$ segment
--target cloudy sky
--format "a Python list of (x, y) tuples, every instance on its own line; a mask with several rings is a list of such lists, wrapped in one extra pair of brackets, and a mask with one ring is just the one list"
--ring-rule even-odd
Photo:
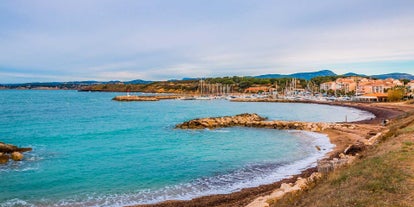
[(414, 73), (414, 0), (275, 0), (271, 1), (233, 0), (75, 0), (68, 1), (58, 0), (5, 0), (0, 2), (0, 83), (43, 81), (100, 80), (131, 80), (136, 79), (155, 80), (178, 79), (185, 77), (200, 77), (244, 75), (256, 75), (272, 73), (280, 73), (285, 74), (329, 69), (339, 74), (352, 71), (357, 73), (374, 74), (394, 72)]

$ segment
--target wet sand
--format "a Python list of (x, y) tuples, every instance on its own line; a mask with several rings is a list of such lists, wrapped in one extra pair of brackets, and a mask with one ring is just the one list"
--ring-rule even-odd
[[(318, 103), (315, 104), (322, 104), (343, 106), (355, 108), (373, 113), (376, 117), (372, 119), (348, 123), (342, 123), (346, 125), (349, 124), (349, 126), (336, 129), (328, 129), (321, 132), (322, 133), (327, 134), (331, 142), (336, 145), (335, 149), (327, 154), (331, 158), (335, 157), (348, 146), (362, 139), (366, 139), (374, 133), (378, 132), (386, 128), (380, 124), (386, 119), (391, 120), (401, 115), (406, 111), (410, 109), (414, 109), (414, 106), (394, 104), (353, 103)], [(243, 189), (240, 191), (228, 194), (222, 194), (198, 197), (191, 200), (177, 201), (165, 201), (157, 204), (139, 205), (133, 205), (136, 207), (227, 207), (231, 206), (238, 207), (246, 206), (257, 197), (270, 194), (273, 190), (279, 188), (282, 183), (288, 183), (295, 182), (298, 177), (307, 177), (318, 170), (314, 167), (305, 170), (301, 173), (271, 184), (250, 188)]]

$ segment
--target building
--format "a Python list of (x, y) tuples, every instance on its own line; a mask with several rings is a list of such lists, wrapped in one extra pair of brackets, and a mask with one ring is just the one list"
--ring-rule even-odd
[(243, 92), (248, 93), (257, 93), (266, 92), (270, 92), (270, 89), (272, 88), (268, 87), (250, 87), (244, 90), (246, 91)]
[(411, 92), (414, 92), (414, 80), (411, 80), (410, 82), (406, 84), (407, 89)]
[(356, 89), (356, 86), (357, 84), (354, 77), (351, 77), (347, 78), (339, 78), (335, 81), (336, 85), (336, 90), (342, 90), (346, 93), (357, 90)]
[(327, 82), (320, 84), (320, 90), (328, 91), (329, 90), (335, 90), (336, 86), (336, 83), (333, 81), (329, 81), (331, 82)]
[(333, 81), (327, 82), (320, 84), (320, 89), (325, 91), (332, 90), (342, 90), (346, 93), (357, 90), (356, 89), (356, 85), (357, 85), (354, 77), (351, 77), (347, 78), (338, 78), (337, 80)]
[(390, 78), (382, 80), (381, 79), (377, 80), (370, 79), (366, 78), (362, 78), (364, 79), (359, 80), (356, 87), (356, 94), (358, 95), (374, 93), (375, 94), (383, 94), (387, 92), (388, 90), (393, 88), (397, 86), (402, 86), (404, 85), (401, 81)]

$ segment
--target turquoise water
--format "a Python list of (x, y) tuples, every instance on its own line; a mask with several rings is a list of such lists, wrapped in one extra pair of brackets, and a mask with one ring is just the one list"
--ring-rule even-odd
[[(195, 118), (213, 116), (233, 115), (241, 113), (257, 113), (270, 119), (316, 121), (344, 121), (346, 115), (348, 121), (370, 118), (373, 114), (350, 108), (308, 104), (264, 103), (234, 103), (223, 100), (205, 101), (191, 101), (169, 100), (154, 102), (116, 102), (110, 100), (118, 93), (82, 93), (74, 91), (55, 91), (5, 90), (0, 92), (0, 141), (26, 147), (32, 147), (34, 151), (27, 153), (23, 162), (11, 162), (0, 167), (0, 206), (118, 206), (130, 204), (153, 203), (168, 199), (188, 199), (203, 195), (234, 192), (243, 188), (273, 182), (313, 165), (317, 159), (322, 157), (332, 146), (325, 135), (295, 131), (284, 131), (267, 129), (231, 128), (211, 130), (184, 130), (174, 129), (175, 124)], [(325, 150), (317, 151), (315, 145), (321, 146)]]

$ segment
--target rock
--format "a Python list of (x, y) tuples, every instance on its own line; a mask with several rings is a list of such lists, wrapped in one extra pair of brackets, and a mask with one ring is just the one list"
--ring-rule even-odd
[(15, 161), (21, 161), (23, 158), (24, 157), (22, 153), (18, 152), (13, 152), (11, 155), (11, 159), (13, 159)]
[(282, 183), (280, 187), (280, 189), (286, 192), (287, 191), (292, 187), (292, 184), (288, 183), (290, 184), (284, 183)]
[(271, 195), (270, 196), (271, 198), (276, 199), (280, 199), (285, 194), (284, 191), (283, 191), (279, 189), (278, 189), (274, 191), (273, 191)]
[(7, 153), (11, 153), (15, 151), (17, 151), (18, 147), (17, 147), (13, 145), (7, 144), (0, 142), (0, 152)]
[(208, 128), (227, 127), (237, 125), (242, 126), (249, 125), (253, 125), (253, 124), (257, 126), (262, 121), (266, 119), (256, 114), (250, 114), (244, 113), (246, 114), (241, 114), (234, 116), (217, 117), (207, 118), (196, 119), (185, 122), (176, 126), (176, 128), (197, 129)]
[(357, 153), (362, 151), (365, 150), (366, 147), (364, 143), (360, 142), (356, 142), (355, 144), (350, 145), (344, 150), (344, 154), (349, 155), (349, 154), (354, 155)]
[(308, 180), (307, 182), (307, 179), (304, 179), (299, 177), (295, 183), (295, 186), (297, 186), (301, 189), (305, 188), (307, 184)]
[(3, 153), (11, 153), (16, 151), (19, 152), (25, 152), (30, 151), (33, 149), (31, 148), (18, 148), (17, 146), (9, 144), (6, 144), (2, 142), (0, 142), (0, 152)]
[(281, 188), (280, 186), (280, 190), (283, 190), (283, 192), (287, 193), (300, 190), (302, 189), (297, 185), (292, 185), (291, 183), (287, 184), (286, 183), (282, 183)]
[(328, 160), (321, 160), (317, 162), (317, 166), (318, 172), (324, 174), (328, 173), (334, 169), (333, 164)]
[(377, 135), (377, 131), (370, 131), (369, 130), (368, 135), (372, 136)]
[(308, 178), (308, 182), (314, 182), (322, 178), (322, 174), (318, 172), (316, 172), (312, 173), (312, 175)]
[(0, 164), (4, 164), (8, 162), (10, 158), (8, 155), (4, 154), (0, 155)]
[(32, 151), (32, 148), (19, 148), (15, 151), (20, 152), (25, 152)]

